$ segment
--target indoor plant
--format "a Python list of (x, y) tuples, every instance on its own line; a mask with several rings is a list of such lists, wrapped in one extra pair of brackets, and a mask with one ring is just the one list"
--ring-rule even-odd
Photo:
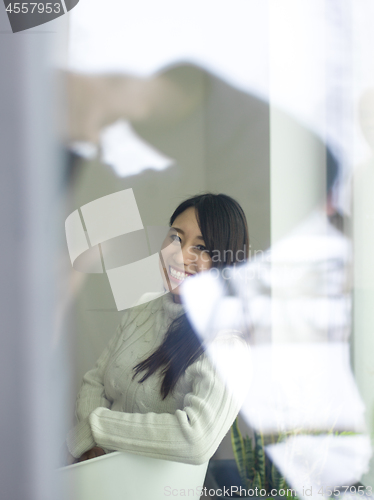
[[(235, 460), (212, 460), (209, 466), (206, 484), (208, 490), (222, 490), (217, 497), (222, 499), (235, 497), (248, 498), (258, 497), (263, 498), (267, 498), (271, 490), (278, 492), (283, 488), (285, 491), (284, 499), (287, 495), (287, 489), (289, 489), (284, 478), (275, 466), (265, 454), (264, 447), (265, 449), (264, 436), (260, 433), (254, 433), (254, 438), (243, 437), (238, 426), (237, 419), (232, 426), (231, 431), (231, 436), (232, 444)], [(276, 440), (271, 438), (271, 442), (277, 442), (281, 440), (283, 436), (279, 436)], [(242, 488), (242, 495), (240, 495), (240, 488)], [(276, 494), (270, 498), (277, 498)], [(248, 491), (252, 492), (248, 497)], [(244, 491), (246, 491), (246, 497)]]
[[(243, 437), (239, 429), (237, 418), (231, 428), (231, 437), (235, 460), (243, 486), (247, 490), (258, 488), (258, 490), (264, 489), (269, 493), (272, 489), (277, 491), (287, 488), (285, 479), (280, 473), (274, 464), (273, 465), (265, 454), (264, 436), (260, 433), (254, 433), (253, 443), (251, 438), (247, 436)], [(281, 440), (282, 436), (280, 436), (277, 441)]]

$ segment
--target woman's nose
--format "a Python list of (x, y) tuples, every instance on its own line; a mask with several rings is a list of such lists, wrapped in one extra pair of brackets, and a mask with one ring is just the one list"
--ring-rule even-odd
[(182, 249), (184, 264), (186, 266), (187, 266), (191, 267), (190, 271), (193, 272), (193, 266), (197, 259), (196, 253), (194, 252), (194, 248), (193, 246), (189, 246)]
[(182, 266), (186, 266), (191, 264), (193, 261), (193, 252), (191, 252), (191, 248), (190, 246), (182, 245), (178, 250), (175, 255), (174, 257), (176, 262), (177, 263)]

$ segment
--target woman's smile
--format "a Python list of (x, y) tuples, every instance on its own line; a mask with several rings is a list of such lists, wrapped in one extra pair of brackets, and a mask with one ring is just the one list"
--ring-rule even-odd
[(205, 270), (211, 268), (211, 260), (208, 252), (197, 220), (195, 207), (189, 207), (176, 217), (171, 226), (162, 246), (161, 252), (162, 258), (162, 274), (164, 282), (164, 288), (172, 293), (175, 302), (180, 302), (180, 286), (186, 278)]
[(169, 277), (176, 282), (180, 283), (186, 278), (192, 275), (192, 273), (187, 273), (183, 271), (179, 270), (174, 267), (170, 265), (169, 266)]

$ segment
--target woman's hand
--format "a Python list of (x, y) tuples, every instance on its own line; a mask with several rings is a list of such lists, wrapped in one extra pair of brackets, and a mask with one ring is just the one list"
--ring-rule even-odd
[(105, 454), (105, 451), (101, 448), (97, 446), (96, 446), (91, 449), (87, 451), (79, 458), (78, 462), (80, 462), (94, 458), (101, 456)]

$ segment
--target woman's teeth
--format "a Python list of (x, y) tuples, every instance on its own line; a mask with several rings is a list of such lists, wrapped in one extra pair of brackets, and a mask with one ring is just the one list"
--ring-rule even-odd
[(185, 279), (185, 278), (189, 276), (190, 275), (183, 272), (176, 271), (174, 268), (170, 267), (170, 273), (172, 277), (177, 279), (181, 281)]

